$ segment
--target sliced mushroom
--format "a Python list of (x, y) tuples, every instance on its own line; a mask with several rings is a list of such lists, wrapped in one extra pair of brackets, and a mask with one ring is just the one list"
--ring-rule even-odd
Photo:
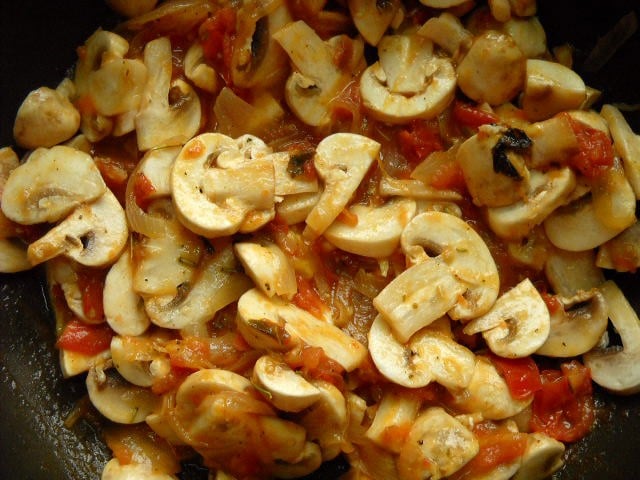
[(450, 292), (457, 296), (456, 303), (448, 312), (453, 319), (470, 319), (487, 312), (497, 298), (499, 290), (499, 277), (496, 264), (485, 242), (475, 230), (463, 220), (453, 215), (442, 212), (432, 211), (420, 214), (413, 218), (405, 228), (401, 237), (401, 246), (410, 263), (419, 263), (431, 258), (438, 258), (448, 269), (459, 285)]
[(103, 365), (112, 357), (109, 349), (94, 355), (89, 355), (61, 348), (59, 351), (59, 363), (62, 374), (64, 378), (70, 378), (89, 371), (97, 366)]
[(278, 295), (287, 298), (291, 298), (297, 293), (297, 285), (294, 269), (285, 253), (275, 243), (265, 242), (261, 244), (253, 242), (241, 242), (234, 245), (234, 249), (246, 272), (255, 284), (259, 288), (268, 296)]
[(543, 56), (547, 51), (546, 33), (543, 26), (538, 18), (533, 16), (528, 18), (521, 18), (513, 17), (504, 22), (503, 31), (512, 37), (520, 49), (527, 58), (534, 58)]
[(479, 443), (475, 436), (470, 430), (440, 407), (430, 407), (420, 414), (413, 424), (397, 461), (398, 471), (401, 477), (407, 479), (438, 478), (446, 477), (456, 472), (472, 459), (479, 452)]
[(246, 232), (256, 230), (272, 219), (275, 214), (274, 202), (275, 180), (273, 163), (269, 157), (270, 150), (259, 138), (246, 135), (235, 140), (219, 133), (204, 133), (190, 140), (183, 148), (174, 163), (171, 178), (171, 188), (176, 211), (182, 223), (191, 230), (206, 237), (217, 237), (231, 234), (239, 231)]
[(144, 304), (142, 299), (134, 289), (133, 274), (133, 264), (130, 251), (126, 249), (110, 269), (105, 279), (103, 294), (104, 315), (109, 326), (120, 335), (129, 335), (133, 336), (142, 334), (150, 325), (150, 321), (144, 309)]
[(526, 58), (514, 40), (511, 36), (494, 30), (489, 30), (476, 37), (471, 47), (457, 68), (458, 85), (464, 94), (478, 103), (486, 102), (492, 105), (498, 105), (510, 101), (521, 91), (525, 81), (526, 63)]
[(31, 224), (56, 221), (65, 216), (81, 204), (95, 200), (102, 196), (107, 189), (98, 169), (90, 155), (66, 146), (56, 146), (49, 149), (38, 149), (31, 153), (26, 162), (13, 170), (6, 181), (2, 195), (1, 207), (4, 214), (10, 219), (18, 223)]
[(638, 359), (640, 355), (640, 319), (620, 288), (613, 281), (609, 280), (603, 284), (600, 288), (606, 302), (610, 319), (620, 337), (622, 345), (593, 350), (583, 355), (585, 366), (590, 369), (593, 381), (604, 388), (615, 393), (626, 395), (637, 393), (640, 389), (640, 371)]
[(82, 205), (77, 208), (66, 218), (50, 230), (42, 237), (29, 245), (27, 253), (32, 264), (36, 265), (59, 255), (64, 255), (75, 260), (82, 265), (95, 267), (109, 265), (117, 259), (125, 245), (128, 238), (128, 229), (124, 211), (114, 194), (108, 189), (99, 199), (91, 203)]
[(190, 46), (185, 55), (184, 62), (184, 66), (185, 76), (196, 86), (210, 93), (215, 93), (218, 89), (218, 76), (215, 70), (205, 61), (203, 46), (197, 42)]
[(275, 172), (275, 192), (276, 196), (284, 196), (297, 195), (307, 193), (315, 193), (320, 191), (317, 178), (308, 178), (304, 173), (304, 167), (312, 155), (312, 151), (304, 151), (299, 153), (277, 152), (272, 155)]
[(121, 463), (116, 457), (107, 462), (102, 471), (101, 480), (175, 480), (179, 477), (167, 473), (159, 472), (153, 469), (151, 464), (143, 463)]
[(400, 2), (393, 0), (385, 2), (380, 2), (377, 0), (349, 0), (348, 5), (351, 16), (356, 27), (366, 42), (372, 45), (376, 46), (391, 24), (400, 6)]
[(635, 272), (640, 266), (640, 222), (636, 221), (633, 225), (626, 229), (620, 234), (600, 246), (598, 250), (594, 268), (600, 267), (601, 268), (614, 269), (619, 272)]
[(526, 79), (521, 104), (528, 119), (535, 121), (547, 119), (562, 111), (577, 109), (582, 105), (586, 96), (586, 87), (581, 77), (571, 69), (559, 63), (538, 59), (527, 59), (526, 64)]
[(28, 149), (34, 149), (40, 147), (51, 147), (69, 139), (78, 131), (80, 124), (80, 114), (69, 100), (69, 99), (57, 91), (46, 87), (41, 87), (36, 90), (30, 92), (21, 105), (18, 110), (13, 129), (14, 138), (19, 145)]
[(102, 316), (95, 318), (86, 314), (84, 310), (83, 299), (83, 293), (80, 286), (79, 279), (79, 266), (76, 262), (64, 257), (55, 257), (46, 263), (48, 279), (50, 285), (55, 285), (61, 289), (67, 306), (75, 316), (87, 323), (101, 323), (105, 320)]
[(324, 237), (337, 247), (345, 251), (359, 255), (377, 258), (389, 257), (399, 246), (401, 232), (415, 214), (416, 204), (415, 200), (398, 198), (391, 200), (385, 204), (377, 207), (362, 205), (354, 205), (348, 210), (357, 217), (357, 223), (353, 225), (348, 225), (339, 221), (334, 221), (324, 233)]
[(406, 428), (412, 425), (419, 412), (422, 403), (418, 397), (404, 394), (389, 390), (384, 393), (378, 405), (372, 422), (365, 434), (367, 438), (384, 448), (388, 449), (396, 453), (400, 453), (402, 446), (399, 442), (389, 442), (387, 433), (394, 428)]
[(364, 136), (348, 133), (336, 133), (324, 138), (317, 146), (314, 162), (315, 167), (324, 184), (324, 189), (319, 200), (307, 217), (306, 221), (305, 236), (314, 238), (322, 234), (346, 206), (367, 172), (379, 153), (380, 144)]
[(538, 350), (548, 338), (550, 330), (550, 315), (546, 304), (535, 287), (529, 279), (525, 279), (498, 298), (489, 312), (470, 321), (463, 330), (465, 334), (471, 335), (481, 332), (490, 349), (499, 356), (510, 358), (519, 358), (529, 356)]
[(371, 326), (368, 336), (370, 354), (378, 370), (388, 379), (397, 384), (411, 388), (416, 388), (427, 386), (430, 382), (435, 381), (448, 388), (458, 389), (466, 387), (471, 380), (474, 371), (475, 357), (472, 352), (452, 339), (448, 336), (430, 328), (425, 328), (416, 333), (406, 343), (400, 343), (393, 334), (389, 326), (382, 316), (378, 315)]
[(333, 50), (329, 44), (323, 41), (313, 29), (303, 21), (299, 20), (288, 24), (273, 34), (273, 38), (277, 41), (288, 55), (295, 69), (286, 82), (285, 97), (289, 106), (298, 118), (308, 125), (320, 127), (325, 126), (330, 122), (329, 101), (335, 97), (346, 84), (350, 77), (347, 72), (343, 72), (333, 60)]
[(592, 181), (592, 197), (594, 213), (596, 216), (607, 228), (618, 229), (622, 231), (634, 223), (636, 219), (635, 212), (636, 199), (632, 188), (626, 176), (619, 159), (615, 157), (613, 163), (604, 173)]
[(111, 357), (114, 367), (124, 379), (133, 384), (142, 387), (151, 387), (157, 379), (161, 378), (170, 373), (171, 367), (169, 358), (155, 348), (153, 339), (147, 337), (119, 336), (117, 335), (112, 338), (110, 346)]
[(452, 202), (461, 200), (462, 196), (457, 191), (436, 188), (426, 184), (422, 181), (418, 179), (399, 179), (391, 177), (387, 175), (383, 175), (379, 184), (379, 194), (383, 196), (398, 196), (412, 198), (417, 200), (446, 201)]
[(436, 117), (447, 107), (453, 98), (456, 84), (455, 71), (450, 60), (433, 56), (433, 44), (427, 38), (415, 35), (392, 35), (383, 37), (378, 44), (379, 61), (367, 68), (360, 79), (360, 92), (364, 106), (376, 119), (391, 123), (404, 123), (414, 119), (422, 118), (427, 119)]
[(280, 410), (287, 412), (298, 412), (307, 408), (320, 399), (321, 391), (281, 360), (272, 355), (264, 355), (256, 361), (253, 370), (252, 381), (271, 404)]
[(448, 12), (443, 12), (437, 17), (432, 17), (418, 30), (418, 34), (424, 36), (445, 50), (452, 58), (456, 58), (460, 54), (462, 50), (467, 50), (470, 46), (473, 40), (473, 36), (469, 31), (465, 29), (458, 17)]
[(491, 228), (498, 236), (512, 240), (520, 239), (524, 237), (536, 226), (540, 224), (557, 208), (565, 203), (568, 197), (574, 190), (576, 183), (575, 175), (570, 168), (566, 167), (561, 169), (554, 169), (543, 172), (535, 170), (530, 170), (530, 178), (529, 191), (525, 198), (511, 205), (501, 207), (489, 208), (487, 212), (488, 223)]
[(595, 253), (592, 249), (578, 252), (573, 252), (557, 249), (551, 249), (547, 258), (545, 265), (545, 273), (546, 277), (553, 289), (553, 291), (562, 296), (569, 297), (576, 295), (581, 290), (587, 291), (599, 286), (606, 280), (601, 268), (597, 267), (595, 261)]
[(459, 411), (470, 413), (480, 413), (485, 420), (500, 420), (512, 417), (525, 409), (533, 401), (533, 395), (521, 400), (513, 398), (505, 381), (488, 358), (481, 356), (476, 356), (476, 363), (470, 383), (466, 388), (459, 390), (450, 390), (452, 401), (452, 407)]
[(157, 198), (171, 196), (171, 172), (173, 164), (181, 149), (178, 145), (173, 147), (158, 148), (147, 151), (139, 163), (138, 172), (144, 176), (151, 186), (149, 194), (145, 197), (145, 201), (150, 201)]
[[(243, 294), (238, 301), (238, 314), (242, 322), (254, 330), (259, 330), (266, 325), (266, 337), (273, 339), (272, 331), (278, 332), (280, 321), (284, 322), (284, 327), (288, 335), (311, 346), (322, 348), (327, 356), (337, 362), (347, 371), (351, 371), (359, 366), (367, 354), (367, 350), (362, 344), (334, 325), (318, 318), (293, 304), (281, 300), (276, 297), (269, 298), (259, 290), (254, 288)], [(247, 336), (247, 342), (253, 341), (251, 336)]]
[(285, 196), (282, 201), (276, 204), (276, 212), (279, 218), (283, 219), (287, 225), (293, 225), (299, 223), (304, 222), (315, 206), (321, 197), (322, 191), (290, 195)]
[(478, 133), (465, 141), (458, 149), (456, 160), (462, 169), (466, 185), (472, 197), (474, 203), (479, 206), (498, 207), (509, 205), (525, 197), (526, 193), (529, 189), (529, 172), (522, 157), (515, 152), (507, 150), (502, 156), (498, 150), (505, 135), (510, 135), (508, 130), (503, 127), (490, 125), (480, 126)]
[(521, 460), (521, 465), (517, 472), (512, 478), (512, 480), (543, 480), (549, 478), (552, 474), (560, 469), (564, 464), (563, 456), (565, 451), (565, 445), (561, 442), (539, 432), (534, 432), (527, 435), (527, 446)]
[(246, 291), (251, 287), (251, 281), (237, 269), (237, 263), (231, 246), (227, 246), (203, 259), (199, 270), (190, 283), (185, 285), (174, 295), (158, 295), (145, 298), (145, 309), (149, 317), (154, 324), (164, 328), (179, 329), (192, 325), (201, 324), (211, 319), (217, 311), (237, 300)]
[(231, 88), (224, 86), (216, 98), (213, 110), (218, 123), (217, 128), (219, 132), (234, 137), (245, 134), (260, 135), (265, 135), (281, 121), (285, 113), (279, 102), (269, 92), (259, 92), (254, 95), (250, 103), (233, 92)]
[[(299, 478), (311, 474), (317, 470), (322, 463), (322, 455), (321, 450), (318, 444), (314, 442), (307, 441), (301, 454), (295, 463), (279, 462), (275, 463), (270, 469), (275, 478), (287, 479), (290, 478)], [(227, 480), (235, 480), (230, 477)], [(215, 480), (220, 480), (217, 476)]]
[(88, 80), (88, 95), (98, 115), (111, 116), (132, 112), (134, 116), (141, 101), (142, 94), (147, 78), (147, 66), (141, 60), (119, 58), (104, 62), (99, 69), (91, 73)]
[(546, 120), (527, 125), (524, 129), (526, 133), (532, 141), (531, 154), (530, 159), (527, 161), (531, 168), (542, 168), (550, 166), (554, 164), (566, 165), (570, 156), (578, 151), (578, 145), (577, 138), (571, 125), (570, 117), (567, 115), (558, 115)]
[(618, 108), (611, 105), (604, 105), (601, 110), (601, 115), (606, 121), (609, 127), (611, 135), (613, 139), (615, 149), (622, 158), (626, 176), (633, 189), (637, 199), (640, 199), (640, 136), (635, 134)]
[(110, 369), (104, 372), (100, 369), (92, 368), (86, 378), (86, 384), (89, 398), (96, 409), (108, 419), (114, 422), (124, 424), (133, 424), (143, 422), (147, 416), (159, 408), (161, 399), (148, 389), (133, 385), (125, 381), (115, 369)]
[(400, 342), (407, 342), (414, 333), (433, 322), (455, 307), (459, 299), (466, 289), (464, 285), (458, 280), (447, 265), (439, 258), (429, 258), (410, 267), (395, 278), (373, 299), (373, 304), (389, 325)]
[(596, 288), (588, 291), (582, 291), (572, 297), (556, 297), (561, 304), (561, 308), (553, 310), (550, 317), (550, 332), (546, 342), (535, 352), (541, 355), (564, 358), (577, 356), (587, 352), (596, 346), (605, 332), (608, 324), (607, 306), (601, 293)]
[(197, 133), (201, 120), (201, 107), (198, 95), (189, 84), (180, 79), (172, 80), (172, 52), (171, 43), (168, 37), (161, 37), (147, 43), (144, 50), (144, 63), (148, 72), (148, 79), (144, 88), (138, 114), (135, 121), (138, 145), (141, 151), (160, 146), (167, 146), (183, 144)]

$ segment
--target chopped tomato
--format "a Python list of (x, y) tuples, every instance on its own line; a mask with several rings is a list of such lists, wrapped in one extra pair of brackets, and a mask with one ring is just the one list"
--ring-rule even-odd
[(157, 191), (154, 186), (148, 178), (142, 172), (138, 172), (134, 180), (133, 189), (134, 198), (136, 203), (142, 210), (146, 210), (149, 204), (151, 199), (151, 195)]
[(171, 391), (176, 390), (189, 375), (194, 372), (194, 369), (177, 367), (178, 366), (172, 366), (170, 371), (165, 375), (158, 378), (154, 378), (154, 382), (151, 388), (152, 392), (157, 395), (161, 395)]
[(401, 451), (403, 445), (406, 441), (409, 435), (411, 428), (411, 423), (407, 422), (399, 425), (391, 425), (385, 428), (382, 433), (382, 443), (389, 450), (397, 452)]
[(539, 370), (534, 360), (530, 357), (510, 359), (497, 356), (498, 355), (490, 355), (490, 359), (507, 384), (512, 397), (519, 400), (526, 399), (542, 388)]
[(87, 269), (78, 270), (78, 285), (82, 295), (82, 302), (83, 312), (87, 321), (91, 323), (98, 323), (103, 321), (104, 314), (103, 301), (104, 280), (107, 272), (103, 270)]
[(533, 413), (530, 423), (531, 430), (542, 432), (560, 441), (567, 442), (577, 441), (588, 433), (593, 425), (595, 418), (595, 409), (592, 394), (592, 386), (589, 370), (575, 360), (561, 366), (561, 370), (545, 370), (541, 372), (542, 388), (535, 394), (532, 407)]
[(408, 129), (399, 130), (397, 137), (401, 152), (413, 168), (431, 153), (435, 151), (440, 151), (444, 149), (437, 122), (433, 121), (415, 121), (410, 124)]
[(549, 294), (550, 293), (541, 292), (541, 295), (546, 304), (550, 314), (552, 315), (564, 309), (564, 308), (557, 296)]
[(458, 163), (452, 160), (451, 162), (443, 163), (440, 167), (434, 174), (431, 179), (431, 186), (438, 189), (449, 189), (461, 192), (466, 192), (466, 184), (462, 169)]
[(95, 355), (107, 350), (110, 346), (111, 340), (114, 334), (109, 325), (105, 323), (97, 324), (88, 324), (79, 320), (75, 319), (68, 322), (65, 326), (56, 344), (58, 348), (86, 355)]
[(215, 67), (216, 71), (220, 72), (227, 85), (231, 85), (231, 72), (233, 51), (236, 34), (236, 12), (234, 8), (230, 7), (223, 7), (216, 11), (211, 18), (204, 21), (199, 29), (200, 41), (202, 46), (205, 59)]
[(306, 347), (291, 350), (285, 354), (284, 360), (292, 369), (301, 371), (305, 378), (327, 381), (340, 389), (344, 388), (344, 380), (342, 375), (344, 371), (343, 367), (334, 360), (328, 357), (322, 348), (318, 347), (304, 346)]
[(308, 279), (299, 274), (296, 275), (297, 285), (297, 292), (293, 298), (293, 303), (303, 309), (318, 317), (322, 316), (327, 307), (316, 290), (313, 279)]
[(472, 128), (477, 128), (482, 125), (496, 123), (499, 121), (498, 116), (491, 112), (486, 111), (470, 104), (459, 101), (455, 101), (453, 106), (452, 113), (454, 120), (460, 125)]
[(587, 178), (596, 178), (612, 166), (614, 162), (614, 151), (612, 143), (608, 136), (603, 132), (597, 129), (592, 128), (580, 122), (573, 119), (567, 115), (578, 144), (578, 151), (569, 158), (568, 163)]

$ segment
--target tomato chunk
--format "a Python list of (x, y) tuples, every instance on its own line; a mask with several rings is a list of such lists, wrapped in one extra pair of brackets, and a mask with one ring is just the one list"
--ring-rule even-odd
[(568, 164), (588, 178), (596, 178), (612, 166), (614, 162), (614, 152), (613, 145), (607, 134), (599, 130), (590, 127), (580, 122), (574, 120), (568, 115), (570, 124), (578, 142), (578, 151), (568, 159)]
[(542, 388), (542, 384), (539, 371), (537, 365), (534, 360), (530, 357), (512, 359), (504, 358), (494, 355), (490, 356), (492, 362), (498, 371), (505, 380), (509, 388), (512, 397), (519, 400), (526, 399)]
[(460, 125), (472, 128), (477, 128), (482, 125), (489, 124), (498, 123), (498, 116), (491, 112), (486, 111), (470, 104), (459, 101), (455, 101), (453, 106), (452, 113), (454, 120)]
[(107, 323), (96, 324), (88, 324), (79, 320), (75, 319), (68, 322), (65, 326), (56, 344), (58, 348), (87, 355), (96, 355), (108, 349), (110, 345), (114, 333)]

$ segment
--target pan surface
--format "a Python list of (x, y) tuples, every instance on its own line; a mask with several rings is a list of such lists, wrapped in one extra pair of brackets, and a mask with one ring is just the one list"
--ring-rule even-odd
[[(83, 421), (70, 430), (63, 427), (63, 420), (83, 393), (84, 383), (76, 379), (63, 380), (59, 371), (54, 342), (53, 320), (46, 296), (42, 269), (15, 275), (0, 275), (0, 449), (0, 478), (31, 479), (97, 479), (109, 453), (96, 432)], [(0, 2), (0, 146), (12, 144), (11, 132), (16, 110), (28, 92), (42, 85), (54, 87), (65, 74), (76, 58), (75, 49), (99, 26), (110, 27), (117, 20), (102, 1), (67, 0), (63, 2), (23, 0)], [(549, 36), (548, 43), (553, 46), (569, 41), (575, 48), (576, 66), (589, 85), (604, 91), (606, 102), (640, 103), (640, 70), (637, 66), (640, 59), (640, 34), (635, 34), (601, 68), (595, 68), (589, 54), (602, 36), (612, 29), (618, 20), (633, 10), (640, 14), (638, 2), (619, 0), (585, 2), (578, 0), (539, 0), (540, 16)], [(600, 392), (598, 396), (601, 407), (598, 423), (593, 433), (571, 448), (565, 468), (554, 477), (558, 480), (581, 479), (621, 479), (640, 478), (640, 466), (635, 445), (640, 436), (640, 397), (614, 398)], [(635, 276), (615, 276), (636, 309), (640, 312), (640, 283)], [(640, 132), (640, 114), (634, 112), (628, 117), (635, 130)], [(322, 478), (334, 478), (336, 473), (323, 473)]]

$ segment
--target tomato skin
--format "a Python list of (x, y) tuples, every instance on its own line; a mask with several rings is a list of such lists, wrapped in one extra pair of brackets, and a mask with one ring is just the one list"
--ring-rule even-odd
[(460, 125), (476, 129), (481, 126), (487, 124), (493, 124), (498, 123), (499, 119), (494, 113), (485, 111), (470, 104), (456, 100), (453, 105), (452, 114), (455, 121)]
[(595, 407), (592, 395), (592, 385), (589, 370), (575, 360), (561, 366), (561, 370), (545, 370), (541, 372), (542, 388), (535, 394), (532, 406), (533, 414), (529, 425), (532, 431), (542, 432), (562, 442), (574, 442), (585, 436), (590, 430), (595, 420)]
[(562, 114), (567, 116), (578, 143), (578, 151), (568, 159), (569, 165), (578, 171), (587, 178), (592, 179), (597, 178), (613, 166), (614, 160), (614, 152), (613, 145), (606, 133), (590, 127), (573, 119), (567, 114)]
[(77, 319), (73, 319), (67, 323), (56, 343), (56, 347), (62, 349), (86, 355), (96, 355), (110, 348), (111, 340), (114, 334), (113, 330), (105, 323), (97, 324), (88, 324)]
[(231, 85), (231, 72), (234, 42), (236, 35), (236, 12), (234, 8), (230, 7), (223, 7), (216, 11), (212, 17), (204, 21), (199, 29), (200, 41), (202, 46), (205, 59), (215, 67), (216, 71), (220, 72), (227, 85)]
[(444, 146), (439, 133), (439, 129), (436, 122), (419, 121), (413, 121), (407, 129), (400, 130), (397, 135), (397, 140), (400, 147), (400, 151), (408, 161), (410, 166), (414, 167), (428, 156), (431, 152), (444, 150)]
[(542, 388), (542, 384), (539, 371), (537, 365), (534, 360), (530, 357), (511, 359), (501, 357), (491, 354), (490, 358), (493, 364), (506, 382), (512, 397), (518, 400), (522, 400), (527, 398)]
[(133, 189), (134, 198), (136, 203), (142, 210), (146, 210), (149, 205), (151, 201), (151, 195), (157, 191), (154, 186), (148, 178), (142, 172), (138, 172), (134, 180)]
[(298, 273), (296, 276), (297, 284), (297, 291), (292, 300), (294, 304), (317, 317), (321, 317), (326, 308), (326, 306), (316, 289), (312, 279), (308, 279)]

